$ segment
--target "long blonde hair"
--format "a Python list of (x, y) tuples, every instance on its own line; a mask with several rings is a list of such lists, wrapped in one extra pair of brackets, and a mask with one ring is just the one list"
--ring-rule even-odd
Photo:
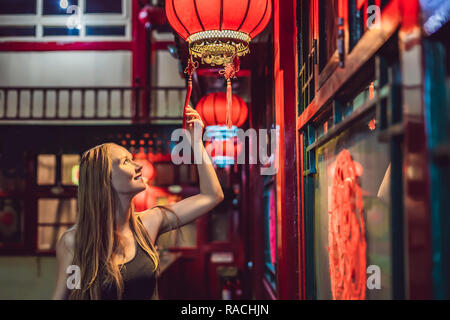
[[(117, 195), (111, 183), (111, 174), (112, 166), (108, 148), (116, 144), (107, 143), (88, 150), (83, 155), (80, 162), (78, 196), (78, 212), (75, 235), (75, 243), (73, 264), (79, 266), (81, 273), (80, 290), (71, 290), (69, 299), (101, 299), (101, 286), (105, 284), (115, 284), (117, 289), (117, 297), (121, 299), (123, 292), (123, 280), (119, 267), (112, 258), (116, 251), (121, 246), (119, 236), (116, 231), (115, 214)], [(157, 252), (142, 222), (133, 211), (135, 206), (131, 205), (130, 227), (138, 244), (147, 252), (154, 264), (155, 271), (159, 263)]]

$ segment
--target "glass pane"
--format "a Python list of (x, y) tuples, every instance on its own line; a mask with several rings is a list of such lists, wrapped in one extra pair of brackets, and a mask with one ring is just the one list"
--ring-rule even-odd
[[(350, 261), (362, 261), (355, 254), (364, 252), (362, 244), (366, 241), (366, 268), (372, 265), (378, 266), (381, 273), (381, 289), (368, 290), (365, 280), (361, 282), (365, 291), (365, 299), (391, 299), (391, 278), (390, 202), (390, 192), (389, 187), (390, 175), (389, 164), (390, 160), (388, 144), (379, 142), (376, 127), (375, 115), (371, 114), (321, 147), (316, 150), (317, 173), (314, 177), (314, 255), (317, 299), (333, 299), (330, 272), (330, 261), (334, 261), (333, 270), (338, 270), (337, 275), (342, 274), (338, 271), (343, 269), (341, 264)], [(359, 279), (359, 275), (366, 277), (366, 269), (362, 268), (363, 264), (346, 266), (345, 276), (350, 276), (354, 279)], [(344, 230), (352, 230), (353, 239), (363, 225), (365, 236), (356, 244), (344, 236)], [(361, 190), (362, 210), (362, 220), (359, 216), (358, 210), (354, 209), (352, 214), (343, 216), (347, 211), (338, 208), (358, 208), (358, 186)], [(330, 256), (330, 247), (336, 248), (340, 255)], [(356, 171), (357, 181), (350, 177)], [(345, 284), (341, 284), (338, 277), (335, 283), (340, 283), (342, 288)], [(342, 254), (347, 258), (342, 260)], [(336, 161), (339, 155), (339, 162)]]
[(276, 264), (277, 260), (276, 249), (276, 212), (275, 189), (271, 188), (264, 192), (264, 234), (265, 244), (264, 250), (265, 264), (264, 273), (266, 278), (275, 290), (276, 288)]
[(350, 48), (351, 51), (354, 48), (362, 36), (364, 32), (364, 9), (358, 10), (357, 7), (357, 0), (350, 0), (348, 8), (349, 8), (349, 14)]
[(61, 236), (69, 227), (65, 226), (39, 226), (38, 229), (38, 250), (46, 251), (47, 250), (55, 250), (56, 246), (56, 243)]
[(77, 201), (76, 197), (71, 199), (38, 199), (38, 223), (70, 223), (74, 224), (76, 219), (77, 211)]
[(0, 198), (0, 244), (5, 243), (20, 243), (23, 239), (23, 202), (17, 199), (4, 198)]
[(230, 166), (228, 166), (224, 168), (216, 167), (215, 169), (220, 183), (222, 187), (222, 188), (226, 188), (230, 187)]
[(37, 185), (51, 185), (55, 184), (56, 176), (56, 155), (48, 155), (42, 154), (38, 155), (37, 178)]
[(188, 165), (184, 164), (179, 166), (179, 184), (189, 184), (190, 182), (190, 173), (191, 165)]
[(209, 237), (210, 241), (229, 241), (230, 216), (229, 212), (225, 206), (220, 206), (209, 214), (210, 223), (209, 232)]
[(1, 0), (0, 3), (0, 14), (36, 14), (36, 0)]
[(321, 42), (319, 46), (320, 50), (319, 59), (320, 57), (320, 70), (322, 70), (327, 64), (337, 49), (337, 32), (338, 28), (337, 24), (338, 10), (338, 0), (319, 0), (319, 9), (320, 15), (319, 19), (320, 29), (320, 42)]
[(159, 186), (170, 185), (174, 184), (174, 167), (172, 164), (168, 163), (155, 163), (154, 166), (156, 171), (155, 180), (155, 185)]
[(10, 37), (31, 36), (35, 36), (36, 32), (36, 27), (34, 26), (0, 26), (0, 37)]
[(86, 1), (86, 5), (85, 12), (88, 13), (122, 13), (122, 0), (110, 0), (106, 1), (102, 0), (88, 0), (90, 1)]
[(57, 27), (53, 26), (45, 26), (43, 29), (43, 36), (78, 36), (80, 30), (76, 28)]
[(125, 26), (86, 26), (86, 35), (89, 36), (125, 36)]
[(191, 165), (190, 176), (190, 182), (191, 184), (195, 184), (198, 183), (198, 176), (197, 167), (195, 165)]
[(78, 185), (78, 168), (80, 160), (80, 156), (77, 154), (70, 155), (68, 154), (64, 154), (66, 155), (62, 155), (62, 173), (61, 171), (62, 183), (64, 185)]
[(70, 7), (76, 5), (74, 6), (78, 5), (78, 0), (43, 0), (43, 15), (62, 15), (73, 14), (74, 12)]

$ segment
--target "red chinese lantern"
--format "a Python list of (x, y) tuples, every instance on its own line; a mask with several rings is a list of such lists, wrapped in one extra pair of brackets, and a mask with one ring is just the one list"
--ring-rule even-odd
[(224, 158), (233, 159), (240, 155), (242, 151), (242, 144), (234, 138), (230, 138), (232, 139), (221, 140), (207, 141), (205, 148), (209, 155), (214, 159), (219, 157)]
[[(226, 125), (226, 94), (222, 92), (216, 92), (202, 97), (196, 107), (197, 112), (199, 113), (206, 126), (213, 126), (217, 125), (222, 126)], [(242, 126), (246, 120), (248, 115), (248, 109), (246, 104), (241, 97), (233, 94), (232, 98), (231, 117), (233, 124), (238, 127)]]
[[(188, 104), (192, 90), (192, 74), (198, 66), (198, 63), (194, 62), (194, 58), (200, 58), (203, 63), (225, 66), (221, 72), (227, 81), (227, 109), (226, 124), (230, 129), (232, 125), (231, 105), (232, 99), (231, 80), (240, 69), (239, 57), (249, 53), (249, 42), (266, 27), (270, 19), (272, 11), (272, 1), (268, 0), (175, 0), (166, 0), (165, 7), (167, 19), (173, 28), (189, 45), (190, 58), (185, 72), (189, 77), (185, 108)], [(185, 127), (185, 119), (182, 126)]]

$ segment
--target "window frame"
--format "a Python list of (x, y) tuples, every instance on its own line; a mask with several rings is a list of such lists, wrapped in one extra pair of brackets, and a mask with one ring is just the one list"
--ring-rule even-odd
[[(113, 13), (104, 14), (97, 14), (85, 13), (85, 2), (88, 0), (79, 0), (79, 9), (81, 17), (81, 28), (78, 36), (44, 36), (43, 31), (44, 27), (66, 27), (70, 16), (62, 15), (43, 15), (43, 0), (37, 0), (37, 10), (36, 14), (12, 14), (0, 15), (0, 26), (36, 26), (36, 36), (22, 36), (0, 37), (0, 42), (26, 41), (39, 42), (64, 41), (90, 42), (103, 41), (131, 41), (132, 37), (132, 1), (128, 0), (122, 0), (123, 13), (119, 14)], [(86, 26), (125, 26), (125, 36), (86, 36)]]

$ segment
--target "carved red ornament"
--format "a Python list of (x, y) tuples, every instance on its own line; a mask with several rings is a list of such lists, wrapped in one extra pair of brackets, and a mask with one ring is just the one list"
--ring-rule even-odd
[(365, 226), (363, 214), (363, 207), (362, 192), (358, 182), (358, 178), (362, 173), (362, 166), (358, 163), (353, 161), (349, 151), (343, 150), (339, 154), (330, 171), (332, 178), (331, 201), (331, 208), (329, 208), (329, 232), (328, 236), (329, 248), (329, 257), (331, 286), (333, 299), (338, 300), (364, 300), (366, 291), (366, 249)]

